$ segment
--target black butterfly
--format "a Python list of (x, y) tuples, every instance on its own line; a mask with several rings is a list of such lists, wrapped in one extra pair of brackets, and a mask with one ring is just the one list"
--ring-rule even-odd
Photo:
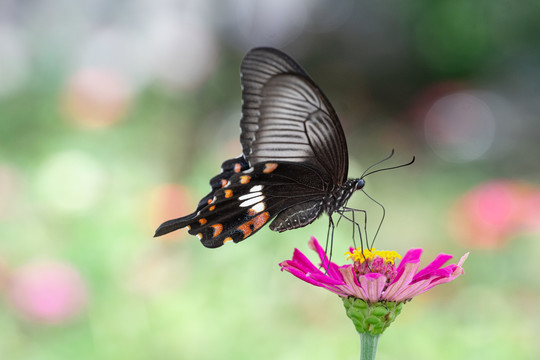
[(362, 189), (365, 184), (363, 178), (347, 179), (348, 167), (348, 154), (345, 136), (339, 120), (328, 99), (302, 68), (287, 55), (273, 48), (255, 48), (246, 55), (241, 66), (242, 96), (243, 101), (240, 138), (243, 155), (223, 162), (221, 173), (210, 180), (211, 192), (200, 201), (195, 212), (186, 216), (164, 222), (155, 232), (156, 237), (187, 226), (190, 234), (198, 236), (204, 246), (211, 248), (218, 247), (229, 241), (239, 242), (252, 235), (275, 217), (270, 226), (271, 230), (280, 232), (305, 226), (311, 223), (325, 212), (330, 216), (330, 223), (333, 230), (332, 213), (352, 210), (344, 207), (354, 191)]

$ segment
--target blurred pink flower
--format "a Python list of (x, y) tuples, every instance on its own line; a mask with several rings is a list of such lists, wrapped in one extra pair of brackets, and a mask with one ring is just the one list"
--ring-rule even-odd
[(63, 109), (69, 120), (87, 128), (101, 128), (109, 126), (121, 120), (126, 114), (131, 104), (133, 90), (130, 86), (125, 78), (118, 72), (111, 69), (99, 68), (82, 68), (73, 73), (68, 80), (62, 99)]
[(342, 297), (354, 297), (373, 304), (379, 301), (405, 302), (437, 285), (451, 281), (464, 273), (462, 266), (467, 257), (468, 253), (463, 256), (458, 263), (441, 268), (444, 263), (451, 259), (452, 255), (440, 254), (427, 266), (419, 270), (422, 249), (412, 249), (407, 252), (396, 268), (394, 260), (401, 257), (395, 252), (391, 251), (358, 250), (350, 249), (349, 258), (353, 259), (354, 263), (341, 266), (329, 261), (323, 249), (313, 236), (309, 243), (310, 248), (318, 253), (321, 262), (320, 268), (315, 265), (302, 253), (295, 248), (292, 260), (285, 261), (280, 264), (281, 269), (289, 272), (298, 278), (313, 285), (324, 288)]
[(524, 201), (521, 221), (526, 229), (540, 234), (540, 189), (535, 189), (535, 191), (530, 194), (526, 195)]
[[(191, 211), (192, 201), (190, 194), (190, 189), (180, 184), (163, 184), (151, 190), (149, 197), (148, 210), (149, 226), (153, 229), (165, 218), (174, 218)], [(178, 238), (179, 233), (171, 233), (162, 237), (162, 239), (169, 239)]]
[(493, 180), (480, 185), (463, 195), (452, 207), (449, 214), (449, 228), (456, 238), (467, 246), (472, 246), (480, 248), (495, 248), (501, 246), (520, 230), (540, 231), (538, 219), (540, 218), (540, 189), (532, 185), (518, 181), (504, 180)]
[(67, 263), (56, 261), (38, 261), (26, 265), (13, 271), (8, 289), (8, 299), (14, 309), (27, 319), (48, 324), (57, 324), (67, 322), (82, 312), (88, 300), (88, 295), (86, 285), (82, 277), (74, 267)]

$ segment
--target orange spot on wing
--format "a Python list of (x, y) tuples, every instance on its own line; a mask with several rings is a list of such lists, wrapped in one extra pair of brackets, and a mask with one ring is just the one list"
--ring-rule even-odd
[(223, 244), (225, 244), (234, 240), (230, 237), (228, 237), (223, 240)]
[(270, 216), (268, 212), (265, 212), (260, 214), (252, 219), (246, 222), (238, 227), (237, 230), (239, 230), (244, 234), (243, 239), (247, 238), (249, 236), (255, 231), (259, 229), (261, 227), (269, 220)]
[(211, 204), (213, 200), (214, 199), (208, 199), (207, 204)]
[(270, 173), (274, 171), (278, 166), (278, 164), (276, 163), (266, 163), (265, 166), (265, 170), (264, 168), (263, 173)]
[(201, 225), (203, 225), (207, 223), (207, 220), (204, 218), (203, 218), (199, 219), (200, 226)]
[(214, 205), (210, 207), (209, 210), (209, 211), (213, 211), (215, 209), (215, 205)]
[(234, 171), (235, 173), (239, 173), (241, 170), (241, 165), (240, 163), (236, 163), (234, 166)]
[(198, 233), (196, 236), (197, 236), (201, 241), (203, 237), (202, 233)]
[(257, 211), (252, 208), (251, 207), (248, 211), (248, 215), (251, 216), (253, 216), (257, 214)]
[(221, 185), (222, 188), (226, 185), (228, 181), (225, 179), (221, 179), (221, 183), (222, 187)]
[(250, 182), (251, 178), (252, 177), (248, 175), (244, 175), (240, 177), (240, 183), (242, 184), (246, 184)]
[(219, 235), (222, 231), (223, 229), (223, 225), (221, 224), (215, 224), (210, 226), (213, 228), (214, 228), (214, 232), (213, 237), (215, 237)]
[(225, 190), (225, 198), (229, 198), (233, 196), (233, 191), (229, 189), (230, 190)]

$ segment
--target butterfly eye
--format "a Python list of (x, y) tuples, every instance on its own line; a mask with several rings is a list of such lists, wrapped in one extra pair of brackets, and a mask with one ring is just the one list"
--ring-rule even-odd
[(359, 179), (356, 185), (356, 190), (361, 190), (365, 185), (365, 180), (363, 179)]

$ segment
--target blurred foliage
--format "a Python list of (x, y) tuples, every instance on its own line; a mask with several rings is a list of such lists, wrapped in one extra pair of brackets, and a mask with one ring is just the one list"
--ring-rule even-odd
[[(153, 231), (162, 221), (188, 213), (209, 189), (208, 180), (218, 172), (221, 161), (239, 154), (240, 85), (238, 66), (248, 48), (264, 45), (278, 46), (299, 61), (333, 102), (346, 131), (351, 163), (349, 176), (359, 176), (364, 169), (396, 149), (395, 164), (417, 156), (414, 166), (367, 177), (366, 191), (386, 207), (387, 215), (376, 246), (403, 252), (412, 247), (424, 247), (426, 258), (443, 251), (458, 257), (471, 250), (464, 276), (405, 305), (402, 314), (380, 340), (378, 359), (539, 359), (540, 348), (534, 336), (540, 331), (540, 285), (536, 273), (540, 220), (538, 145), (540, 140), (539, 1), (348, 1), (176, 1), (80, 2), (7, 0), (0, 4), (0, 304), (0, 357), (12, 359), (321, 359), (358, 357), (359, 340), (338, 298), (279, 272), (278, 262), (291, 257), (294, 246), (304, 250), (311, 234), (324, 241), (327, 227), (326, 216), (308, 227), (279, 234), (264, 229), (246, 242), (213, 250), (205, 249), (183, 230), (165, 238), (152, 239)], [(481, 101), (495, 130), (484, 151), (463, 154), (463, 149), (475, 149), (476, 138), (452, 123), (436, 124), (441, 132), (430, 138), (424, 128), (438, 100), (452, 93), (466, 93)], [(457, 230), (485, 217), (451, 217), (472, 210), (465, 208), (470, 191), (504, 178), (511, 190), (509, 203), (494, 195), (486, 198), (487, 215), (498, 210), (505, 222), (485, 225), (494, 232), (486, 244), (482, 231), (461, 239)], [(45, 258), (79, 275), (85, 290), (77, 293), (77, 280), (40, 269), (27, 276), (43, 280), (21, 282), (23, 270)], [(380, 219), (381, 209), (359, 192), (351, 201), (352, 206), (368, 210), (371, 235)], [(339, 263), (350, 242), (351, 228), (342, 223), (335, 235), (334, 260)], [(84, 303), (74, 307), (73, 296), (84, 296)], [(514, 212), (514, 204), (527, 211)]]

